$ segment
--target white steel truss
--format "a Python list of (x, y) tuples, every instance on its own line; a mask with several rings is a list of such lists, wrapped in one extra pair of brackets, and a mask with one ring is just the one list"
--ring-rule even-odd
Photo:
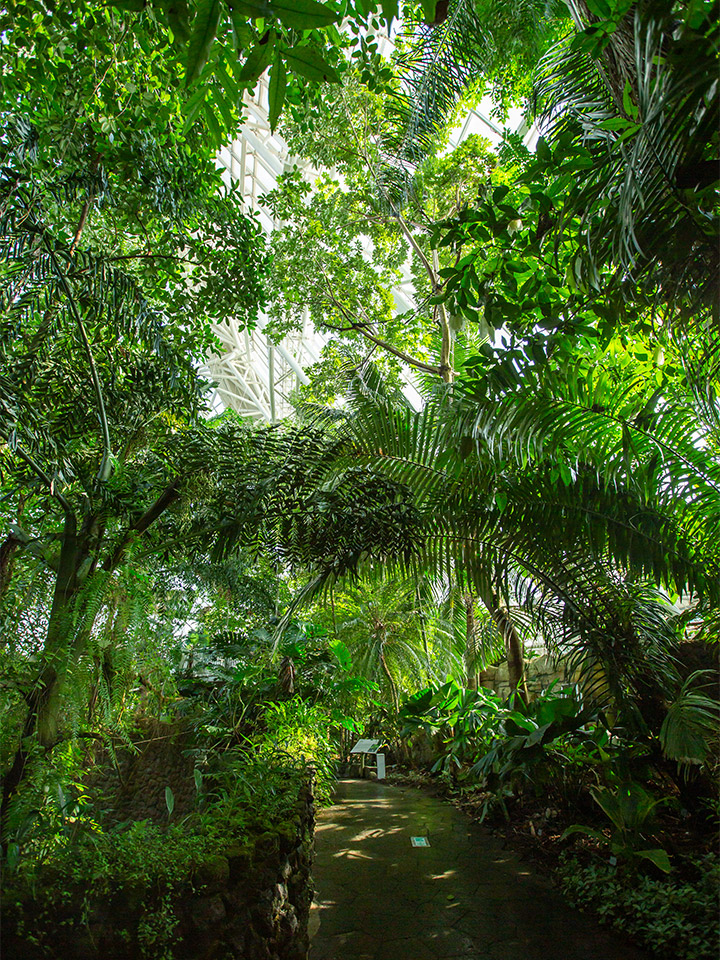
[[(214, 325), (213, 330), (222, 345), (220, 353), (208, 357), (207, 366), (210, 377), (217, 385), (216, 409), (231, 408), (246, 417), (274, 423), (292, 414), (291, 395), (300, 385), (309, 382), (305, 370), (318, 361), (328, 338), (314, 329), (306, 311), (302, 330), (286, 335), (281, 343), (274, 343), (264, 331), (269, 318), (261, 313), (256, 327), (251, 331), (239, 327), (235, 321)], [(283, 139), (271, 131), (268, 116), (268, 83), (266, 75), (258, 82), (253, 97), (246, 96), (247, 117), (236, 141), (221, 150), (219, 157), (226, 182), (239, 181), (248, 208), (257, 213), (263, 229), (269, 234), (274, 230), (276, 224), (259, 202), (260, 197), (274, 188), (277, 178), (295, 164)], [(483, 113), (481, 106), (471, 110), (450, 137), (450, 147), (455, 149), (469, 134), (478, 133), (496, 145), (502, 137), (502, 130)], [(409, 271), (393, 293), (399, 312), (414, 307), (414, 291)], [(518, 130), (525, 134), (526, 143), (533, 139), (535, 132), (517, 123)]]
[[(222, 345), (220, 353), (208, 357), (207, 366), (210, 376), (217, 383), (218, 407), (231, 407), (243, 416), (272, 423), (287, 417), (293, 410), (288, 398), (300, 384), (309, 382), (304, 369), (318, 361), (324, 341), (314, 330), (307, 316), (302, 331), (292, 333), (276, 344), (263, 332), (269, 319), (261, 313), (256, 327), (251, 331), (240, 327), (232, 321), (214, 325), (213, 330)], [(239, 182), (247, 207), (258, 215), (262, 227), (269, 235), (276, 225), (259, 202), (260, 197), (274, 188), (277, 178), (292, 165), (285, 142), (271, 132), (267, 108), (267, 77), (258, 82), (254, 95), (246, 98), (247, 116), (237, 140), (220, 152), (219, 160), (223, 167), (226, 182)]]

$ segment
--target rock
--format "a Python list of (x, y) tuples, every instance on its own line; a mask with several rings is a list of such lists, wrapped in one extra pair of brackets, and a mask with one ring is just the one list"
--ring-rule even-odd
[(225, 906), (220, 895), (204, 898), (195, 901), (192, 907), (192, 918), (194, 926), (202, 930), (207, 930), (217, 926), (226, 916), (226, 911)]
[(230, 878), (230, 865), (228, 859), (224, 857), (218, 856), (209, 859), (200, 864), (196, 869), (196, 878), (199, 883), (203, 885), (217, 885), (226, 883)]

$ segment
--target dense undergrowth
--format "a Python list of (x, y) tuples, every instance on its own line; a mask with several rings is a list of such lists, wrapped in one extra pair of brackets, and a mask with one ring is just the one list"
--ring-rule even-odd
[(717, 912), (720, 889), (720, 859), (715, 851), (701, 857), (685, 858), (674, 874), (664, 878), (620, 871), (612, 865), (598, 861), (583, 863), (572, 857), (564, 857), (557, 873), (561, 888), (572, 904), (582, 909), (589, 910), (603, 922), (608, 923), (650, 949), (653, 956), (689, 960), (714, 960), (718, 950)]
[[(576, 687), (554, 684), (526, 705), (516, 697), (506, 701), (487, 690), (471, 691), (450, 683), (420, 692), (406, 702), (401, 712), (401, 758), (425, 757), (425, 773), (404, 780), (434, 786), (474, 818), (501, 832), (510, 844), (551, 871), (570, 902), (623, 932), (657, 957), (711, 960), (718, 954), (717, 906), (720, 893), (720, 863), (715, 846), (719, 824), (714, 752), (708, 764), (682, 768), (663, 756), (662, 741), (608, 725)], [(431, 768), (428, 754), (436, 758)]]
[[(100, 763), (71, 747), (56, 754), (55, 764), (45, 768), (13, 810), (10, 825), (14, 839), (9, 848), (3, 880), (5, 927), (36, 956), (56, 957), (59, 927), (89, 929), (122, 903), (123, 920), (112, 921), (118, 937), (146, 958), (173, 958), (179, 906), (195, 891), (225, 879), (228, 855), (248, 863), (296, 843), (301, 827), (301, 802), (309, 787), (316, 802), (326, 802), (331, 794), (338, 751), (330, 735), (330, 718), (324, 708), (296, 699), (258, 703), (241, 730), (191, 722), (190, 713), (197, 720), (208, 719), (196, 706), (174, 723), (144, 722), (112, 748), (113, 760), (102, 750)], [(179, 738), (191, 800), (179, 813), (173, 788), (165, 786), (163, 813), (149, 820), (133, 816), (133, 805), (123, 807), (125, 819), (119, 821), (117, 803), (125, 788), (123, 777), (148, 744), (148, 729), (158, 740)], [(135, 789), (138, 802), (149, 787), (151, 771), (141, 771)], [(171, 773), (179, 755), (168, 755), (166, 769)]]

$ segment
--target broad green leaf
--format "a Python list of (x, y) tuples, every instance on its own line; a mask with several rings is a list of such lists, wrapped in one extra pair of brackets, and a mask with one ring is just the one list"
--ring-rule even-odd
[(345, 643), (341, 641), (331, 641), (329, 646), (343, 670), (349, 670), (352, 665), (352, 658), (349, 650)]
[(202, 787), (203, 780), (203, 776), (199, 768), (195, 767), (193, 772), (194, 780), (197, 792), (199, 793)]
[(166, 14), (168, 18), (168, 22), (177, 42), (182, 43), (186, 42), (190, 36), (189, 19), (189, 10), (185, 0), (176, 0), (165, 5)]
[(611, 15), (611, 8), (607, 1), (608, 0), (586, 0), (588, 8), (595, 15), (602, 19), (608, 19)]
[(629, 78), (625, 83), (625, 87), (623, 91), (623, 108), (626, 114), (634, 120), (637, 120), (639, 111), (637, 106), (632, 99), (632, 90)]
[(498, 204), (504, 200), (504, 199), (510, 191), (509, 186), (505, 184), (501, 184), (494, 189), (492, 195), (493, 203)]
[(168, 785), (165, 789), (165, 799), (169, 818), (172, 814), (174, 809), (175, 801), (174, 794), (171, 788)]
[(421, 0), (424, 17), (427, 23), (432, 24), (435, 22), (436, 14), (437, 0)]
[(111, 0), (111, 5), (119, 9), (131, 12), (141, 12), (145, 6), (145, 0)]
[(566, 829), (561, 836), (561, 841), (571, 835), (580, 833), (591, 837), (598, 840), (604, 840), (606, 839), (603, 833), (596, 829), (584, 825), (574, 824)]
[(220, 19), (220, 5), (219, 0), (199, 0), (195, 17), (192, 24), (192, 33), (188, 45), (185, 83), (186, 87), (199, 76), (208, 59), (209, 54), (216, 37)]
[(274, 17), (286, 25), (299, 30), (307, 30), (325, 27), (338, 21), (340, 16), (328, 7), (316, 0), (235, 0), (234, 9), (254, 19)]
[(286, 90), (286, 73), (284, 64), (279, 54), (277, 54), (270, 73), (269, 88), (269, 120), (271, 129), (274, 133), (284, 103)]
[(217, 79), (220, 83), (226, 95), (228, 100), (233, 106), (237, 106), (241, 98), (241, 93), (234, 79), (229, 74), (221, 63), (217, 65), (215, 73)]
[(233, 47), (237, 52), (248, 47), (252, 44), (254, 35), (253, 30), (246, 18), (234, 5), (231, 11), (231, 16), (233, 28)]
[(307, 46), (298, 46), (283, 51), (283, 55), (289, 67), (296, 73), (311, 81), (321, 82), (326, 81), (340, 83), (340, 78), (334, 68), (327, 63), (314, 48)]
[(186, 133), (191, 127), (199, 112), (202, 108), (207, 94), (207, 86), (201, 84), (183, 106), (183, 112), (186, 118), (184, 129)]
[(211, 132), (214, 145), (218, 147), (222, 146), (225, 139), (211, 103), (203, 102), (204, 110), (204, 114)]
[(321, 28), (339, 21), (339, 15), (325, 5), (314, 0), (272, 0), (271, 7), (273, 14), (284, 23), (296, 29), (303, 30)]
[(271, 60), (275, 44), (275, 33), (271, 30), (262, 41), (255, 46), (248, 56), (238, 78), (240, 83), (254, 83), (261, 75), (269, 65)]
[(638, 851), (637, 856), (648, 860), (654, 864), (662, 871), (666, 873), (671, 873), (671, 866), (667, 852), (660, 848), (655, 849)]
[(543, 137), (540, 137), (536, 146), (536, 155), (541, 161), (550, 162), (552, 158), (552, 153), (546, 141)]
[(399, 6), (398, 0), (382, 0), (382, 4), (383, 14), (388, 26), (391, 26), (392, 20), (398, 18)]
[(235, 123), (232, 112), (232, 108), (227, 102), (223, 94), (221, 87), (214, 82), (211, 87), (214, 102), (224, 122), (226, 130), (232, 134)]

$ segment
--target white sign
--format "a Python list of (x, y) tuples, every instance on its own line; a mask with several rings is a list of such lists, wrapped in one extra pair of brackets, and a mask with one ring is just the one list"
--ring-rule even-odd
[(413, 847), (430, 847), (430, 842), (427, 837), (421, 836), (423, 837), (411, 837), (411, 843)]
[(362, 753), (375, 753), (380, 744), (380, 741), (376, 739), (360, 739), (350, 751), (351, 754)]

